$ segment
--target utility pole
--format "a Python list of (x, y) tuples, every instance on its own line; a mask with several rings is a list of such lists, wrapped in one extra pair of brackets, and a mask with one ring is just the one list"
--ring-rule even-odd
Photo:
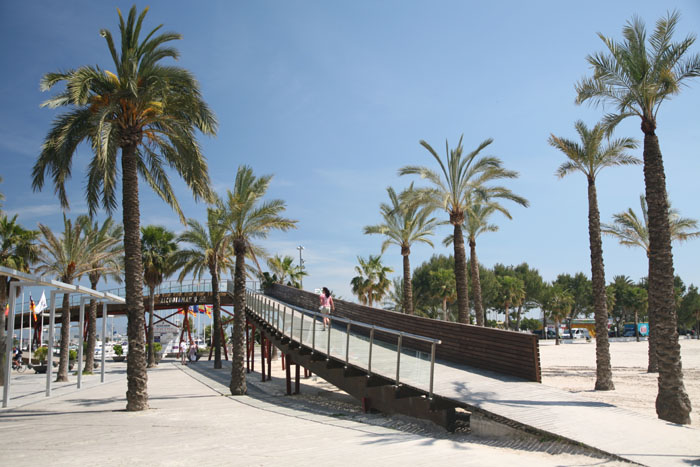
[[(303, 273), (303, 265), (302, 252), (305, 248), (301, 245), (297, 246), (297, 250), (299, 250), (299, 263), (300, 273)], [(303, 289), (303, 274), (300, 274), (300, 284), (302, 291)]]

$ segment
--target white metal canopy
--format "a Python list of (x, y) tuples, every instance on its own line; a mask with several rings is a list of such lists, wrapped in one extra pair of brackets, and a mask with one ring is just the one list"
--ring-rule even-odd
[[(101, 292), (82, 286), (68, 284), (42, 276), (37, 276), (21, 272), (13, 269), (0, 266), (0, 275), (17, 279), (10, 284), (10, 292), (9, 296), (10, 304), (7, 320), (8, 332), (6, 338), (5, 378), (3, 392), (3, 408), (7, 407), (10, 397), (12, 361), (11, 356), (13, 343), (16, 300), (16, 289), (26, 286), (43, 286), (52, 288), (50, 295), (50, 306), (49, 347), (47, 357), (47, 364), (46, 395), (51, 396), (51, 386), (55, 316), (56, 294), (81, 294), (80, 307), (80, 319), (82, 324), (84, 317), (84, 298), (93, 298), (103, 302), (103, 335), (104, 337), (107, 311), (107, 303), (115, 303), (124, 304), (126, 299), (107, 292)], [(105, 361), (105, 351), (102, 351), (101, 380), (104, 383)], [(79, 357), (78, 364), (78, 388), (81, 387), (82, 362)], [(82, 344), (79, 348), (80, 357), (82, 357)]]

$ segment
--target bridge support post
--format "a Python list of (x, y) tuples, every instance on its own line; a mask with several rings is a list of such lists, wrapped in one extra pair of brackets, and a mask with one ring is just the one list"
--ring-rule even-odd
[(268, 381), (271, 380), (271, 371), (272, 351), (272, 343), (270, 339), (267, 339), (267, 356), (268, 358), (267, 363), (267, 367)]
[(282, 357), (286, 360), (287, 365), (286, 366), (286, 392), (287, 396), (292, 394), (291, 389), (291, 373), (289, 356), (287, 353), (286, 357)]
[(299, 364), (295, 362), (295, 390), (294, 394), (299, 394), (300, 392), (300, 366)]
[(265, 354), (265, 349), (266, 345), (264, 336), (263, 336), (261, 332), (261, 353), (260, 351), (261, 357), (261, 378), (262, 382), (266, 382), (266, 375)]

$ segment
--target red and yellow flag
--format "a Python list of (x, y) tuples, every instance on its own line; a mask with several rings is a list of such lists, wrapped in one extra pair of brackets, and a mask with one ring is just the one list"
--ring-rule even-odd
[(30, 312), (31, 310), (35, 322), (37, 321), (37, 317), (35, 308), (35, 304), (30, 294), (30, 306), (29, 304)]

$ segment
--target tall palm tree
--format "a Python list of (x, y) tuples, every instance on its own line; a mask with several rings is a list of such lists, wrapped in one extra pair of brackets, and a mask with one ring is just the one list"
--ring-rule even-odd
[(510, 189), (500, 186), (486, 186), (491, 181), (518, 177), (518, 172), (503, 169), (501, 159), (490, 156), (478, 158), (480, 152), (493, 142), (492, 138), (485, 140), (472, 152), (463, 157), (462, 137), (460, 137), (457, 147), (451, 150), (446, 141), (446, 160), (442, 161), (435, 150), (426, 142), (421, 139), (420, 144), (434, 157), (440, 168), (440, 172), (436, 172), (426, 167), (418, 166), (405, 166), (399, 170), (399, 175), (417, 175), (428, 180), (432, 187), (417, 190), (416, 201), (430, 208), (444, 210), (449, 216), (449, 223), (453, 225), (454, 251), (455, 262), (454, 266), (457, 288), (459, 322), (467, 324), (469, 312), (468, 283), (466, 268), (466, 256), (462, 229), (469, 204), (478, 199), (508, 199), (524, 206), (528, 205), (527, 200), (513, 193)]
[[(82, 226), (79, 221), (74, 223), (64, 215), (64, 232), (57, 238), (47, 225), (39, 224), (42, 237), (39, 241), (39, 249), (37, 273), (56, 276), (59, 281), (70, 284), (84, 275), (88, 275), (97, 269), (102, 269), (108, 258), (113, 258), (112, 248), (115, 244), (113, 238), (107, 238), (100, 242), (94, 242), (92, 237), (84, 234)], [(63, 294), (61, 324), (61, 339), (59, 367), (56, 382), (62, 382), (68, 381), (68, 367), (70, 332), (70, 313), (69, 294)]]
[[(17, 221), (17, 214), (11, 218), (4, 214), (0, 218), (0, 266), (9, 268), (24, 272), (29, 272), (30, 266), (36, 260), (38, 250), (35, 242), (40, 232), (24, 229)], [(10, 282), (10, 277), (0, 275), (0, 306), (4, 309), (8, 297)], [(4, 373), (5, 345), (0, 345), (0, 384), (4, 384)], [(0, 343), (5, 343), (5, 332), (6, 320), (4, 312), (0, 311)]]
[(207, 212), (207, 221), (205, 226), (193, 219), (188, 219), (187, 228), (178, 238), (178, 243), (188, 243), (191, 247), (180, 249), (174, 253), (172, 259), (174, 269), (182, 269), (178, 279), (182, 281), (191, 272), (196, 278), (201, 279), (203, 272), (208, 271), (211, 277), (212, 284), (214, 327), (213, 341), (215, 358), (214, 365), (215, 370), (222, 368), (221, 355), (221, 345), (226, 344), (221, 341), (221, 311), (219, 293), (220, 270), (231, 270), (233, 265), (231, 261), (231, 240), (228, 236), (224, 210), (219, 207), (208, 207)]
[[(476, 240), (482, 233), (498, 231), (498, 226), (494, 224), (489, 224), (489, 218), (493, 213), (498, 211), (505, 215), (508, 219), (512, 219), (510, 212), (499, 203), (493, 200), (485, 200), (481, 202), (469, 204), (463, 227), (470, 247), (470, 260), (472, 291), (472, 300), (474, 304), (477, 326), (484, 326), (485, 322), (485, 312), (484, 312), (478, 259), (476, 252)], [(446, 247), (453, 243), (453, 235), (449, 235), (443, 242)]]
[[(108, 276), (117, 282), (121, 282), (120, 274), (122, 269), (123, 249), (121, 242), (123, 235), (123, 226), (116, 224), (110, 216), (100, 226), (97, 221), (93, 223), (89, 216), (78, 216), (77, 221), (81, 226), (83, 233), (95, 247), (92, 270), (88, 275), (92, 290), (96, 289), (101, 278)], [(92, 373), (94, 358), (96, 339), (97, 300), (91, 298), (88, 313), (88, 330), (86, 355), (85, 372)], [(107, 255), (97, 249), (106, 249)]]
[(150, 225), (141, 228), (142, 236), (141, 240), (144, 280), (149, 289), (149, 320), (147, 341), (148, 345), (147, 367), (154, 367), (156, 363), (154, 344), (154, 313), (155, 289), (162, 283), (165, 278), (174, 272), (172, 257), (177, 248), (175, 240), (175, 234), (162, 226)]
[(295, 287), (300, 287), (302, 277), (308, 274), (301, 269), (302, 268), (293, 265), (294, 261), (293, 257), (288, 255), (282, 256), (276, 255), (267, 259), (267, 264), (273, 274), (281, 284), (288, 283), (286, 284)]
[[(109, 213), (117, 207), (117, 177), (121, 174), (125, 259), (126, 300), (128, 319), (127, 411), (135, 411), (148, 409), (147, 379), (144, 336), (143, 277), (141, 258), (138, 176), (142, 176), (155, 192), (176, 211), (184, 224), (184, 218), (169, 181), (167, 169), (171, 168), (182, 177), (197, 199), (210, 199), (210, 184), (206, 162), (195, 137), (196, 129), (205, 134), (215, 134), (217, 123), (213, 114), (202, 99), (198, 83), (188, 71), (171, 65), (161, 65), (163, 59), (179, 57), (178, 50), (166, 44), (182, 37), (172, 32), (156, 34), (162, 25), (155, 28), (139, 43), (139, 38), (147, 8), (137, 17), (136, 7), (132, 7), (125, 23), (120, 11), (121, 55), (116, 47), (111, 32), (104, 29), (99, 32), (105, 39), (115, 66), (115, 73), (95, 66), (84, 66), (71, 71), (45, 74), (41, 82), (41, 90), (49, 90), (59, 83), (66, 82), (66, 89), (43, 104), (49, 107), (70, 107), (68, 112), (58, 116), (47, 136), (33, 171), (33, 188), (39, 191), (43, 188), (47, 171), (52, 178), (62, 207), (69, 206), (64, 182), (70, 178), (72, 161), (79, 144), (84, 141), (89, 143), (94, 154), (88, 168), (86, 195), (89, 210), (93, 214), (101, 204)], [(119, 149), (121, 153), (121, 171), (117, 164)]]
[(649, 310), (658, 339), (659, 377), (659, 390), (656, 401), (657, 414), (663, 420), (685, 424), (690, 422), (691, 404), (684, 387), (680, 352), (678, 340), (673, 281), (674, 277), (664, 166), (656, 130), (657, 124), (656, 118), (662, 102), (677, 94), (688, 79), (700, 76), (700, 53), (690, 55), (689, 51), (695, 40), (695, 35), (689, 35), (680, 42), (673, 42), (672, 37), (680, 16), (674, 12), (658, 20), (648, 43), (645, 25), (639, 17), (633, 17), (622, 30), (624, 40), (619, 42), (598, 33), (609, 51), (590, 55), (586, 58), (593, 69), (593, 76), (576, 83), (577, 103), (591, 101), (595, 104), (611, 103), (616, 106), (616, 112), (606, 115), (605, 121), (611, 128), (627, 117), (638, 116), (641, 120), (641, 129), (644, 134), (644, 173), (646, 198), (649, 205), (650, 241), (649, 270)]
[(581, 121), (577, 121), (574, 126), (581, 139), (581, 143), (551, 135), (548, 142), (552, 146), (564, 153), (568, 160), (559, 166), (555, 174), (560, 178), (577, 171), (582, 173), (587, 178), (588, 196), (588, 223), (596, 336), (596, 390), (614, 390), (607, 331), (608, 317), (606, 303), (604, 267), (600, 224), (600, 215), (597, 198), (596, 179), (601, 170), (607, 167), (638, 164), (642, 161), (624, 152), (637, 147), (636, 141), (630, 138), (620, 138), (603, 145), (606, 132), (605, 126), (599, 122), (591, 130)]
[(234, 314), (232, 361), (232, 370), (230, 388), (232, 395), (244, 395), (247, 391), (244, 362), (245, 350), (243, 337), (245, 322), (245, 257), (254, 249), (253, 240), (265, 238), (271, 230), (285, 231), (296, 227), (296, 221), (281, 216), (287, 207), (282, 200), (262, 201), (273, 177), (269, 175), (256, 177), (249, 166), (240, 166), (237, 171), (233, 191), (228, 190), (224, 206), (226, 214), (227, 230), (233, 244), (236, 259), (234, 277)]
[(392, 186), (386, 189), (392, 204), (380, 203), (380, 210), (384, 223), (365, 227), (364, 234), (380, 234), (386, 237), (381, 248), (381, 254), (385, 252), (389, 245), (394, 244), (400, 247), (403, 260), (403, 312), (409, 314), (413, 314), (413, 296), (411, 278), (411, 272), (409, 256), (411, 247), (414, 243), (419, 242), (434, 246), (427, 236), (433, 235), (433, 230), (439, 223), (434, 217), (430, 217), (432, 209), (409, 201), (414, 190), (412, 184), (398, 196)]
[[(640, 195), (641, 218), (630, 208), (626, 211), (613, 215), (613, 224), (601, 224), (601, 232), (617, 238), (620, 244), (630, 247), (636, 246), (643, 249), (648, 259), (650, 258), (649, 223), (646, 200), (644, 195)], [(681, 217), (679, 212), (672, 208), (669, 200), (669, 227), (672, 241), (678, 242), (700, 237), (700, 231), (696, 230), (698, 226), (697, 220)], [(658, 372), (658, 361), (656, 349), (657, 333), (654, 329), (655, 318), (654, 313), (649, 313), (650, 328), (649, 345), (648, 372)]]
[(352, 278), (351, 283), (353, 293), (358, 296), (360, 303), (365, 304), (372, 308), (374, 302), (380, 302), (387, 293), (391, 284), (388, 274), (392, 273), (393, 269), (381, 263), (381, 255), (374, 256), (370, 255), (367, 260), (361, 257), (357, 257), (359, 265), (355, 267), (355, 271), (358, 275)]
[(498, 277), (500, 302), (504, 306), (505, 318), (504, 324), (506, 329), (510, 329), (510, 320), (509, 311), (511, 306), (518, 306), (525, 297), (525, 289), (524, 282), (515, 276), (505, 275)]

